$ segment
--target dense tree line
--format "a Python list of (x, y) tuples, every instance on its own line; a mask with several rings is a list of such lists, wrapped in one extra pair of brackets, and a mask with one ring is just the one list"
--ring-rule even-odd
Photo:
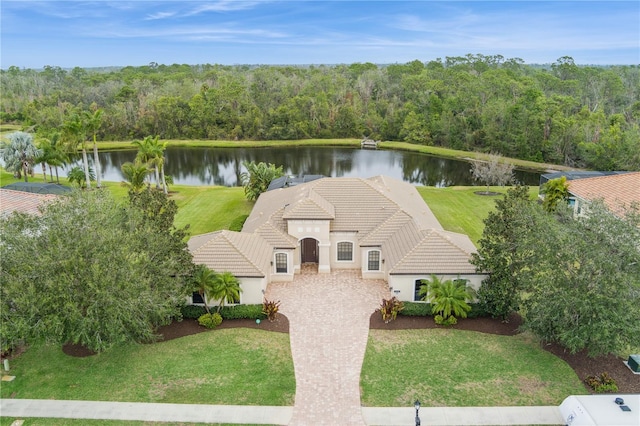
[(559, 343), (572, 352), (586, 350), (592, 355), (600, 355), (612, 352), (624, 353), (640, 343), (640, 255), (638, 248), (640, 237), (640, 206), (628, 206), (626, 217), (614, 216), (600, 201), (589, 205), (588, 215), (575, 217), (566, 203), (558, 203), (550, 212), (536, 201), (530, 201), (528, 187), (512, 187), (504, 198), (496, 202), (496, 209), (488, 215), (478, 251), (473, 261), (480, 271), (488, 271), (492, 274), (483, 281), (478, 293), (481, 304), (487, 312), (497, 317), (507, 318), (512, 312), (519, 312), (524, 318), (524, 327), (546, 341)]
[(151, 65), (97, 70), (76, 68), (69, 70), (48, 66), (41, 70), (10, 68), (1, 72), (1, 119), (35, 127), (39, 131), (61, 128), (74, 111), (102, 109), (104, 113), (97, 134), (99, 140), (130, 140), (158, 134), (162, 139), (290, 139), (360, 137), (364, 136), (465, 150), (493, 152), (512, 157), (599, 169), (640, 169), (640, 66), (577, 66), (571, 57), (562, 57), (548, 67), (527, 65), (520, 59), (506, 59), (501, 56), (467, 55), (430, 61), (380, 66), (371, 63), (329, 66), (293, 66)]

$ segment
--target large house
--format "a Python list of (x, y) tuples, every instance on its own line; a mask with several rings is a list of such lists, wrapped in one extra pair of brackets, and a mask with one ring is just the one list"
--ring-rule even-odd
[(433, 273), (442, 279), (464, 279), (471, 286), (477, 289), (485, 275), (476, 273), (476, 269), (469, 261), (476, 248), (468, 236), (444, 230), (413, 185), (388, 177), (379, 176), (367, 179), (355, 178), (322, 178), (309, 182), (265, 192), (258, 199), (241, 232), (221, 231), (195, 236), (189, 240), (189, 248), (196, 264), (203, 264), (216, 271), (229, 271), (241, 281), (242, 293), (240, 303), (253, 304), (262, 302), (267, 285), (272, 282), (292, 281), (304, 264), (321, 274), (340, 269), (355, 269), (361, 272), (362, 278), (383, 279), (387, 281), (393, 294), (403, 301), (417, 301), (417, 291), (423, 279), (429, 279)]
[[(551, 179), (556, 179), (564, 176), (567, 180), (569, 196), (568, 202), (573, 209), (576, 216), (585, 215), (589, 208), (589, 204), (600, 199), (610, 211), (619, 216), (624, 216), (626, 211), (635, 205), (640, 207), (640, 172), (614, 171), (583, 171), (581, 172), (556, 172), (542, 175), (540, 181), (540, 188)], [(543, 198), (542, 192), (539, 198)]]
[(588, 211), (588, 204), (596, 200), (602, 200), (607, 208), (616, 215), (620, 216), (624, 216), (626, 211), (634, 205), (640, 206), (640, 172), (629, 172), (631, 173), (618, 174), (574, 180), (570, 181), (568, 189), (570, 196), (570, 201), (573, 206), (575, 214), (580, 215)]

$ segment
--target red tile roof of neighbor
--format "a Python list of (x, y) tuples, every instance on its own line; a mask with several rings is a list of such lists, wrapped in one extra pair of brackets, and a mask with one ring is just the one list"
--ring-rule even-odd
[(590, 201), (602, 199), (606, 206), (613, 212), (618, 215), (624, 215), (624, 211), (634, 203), (640, 204), (640, 172), (632, 172), (623, 174), (573, 180), (569, 182), (569, 192), (575, 196)]
[(47, 202), (57, 199), (58, 195), (48, 194), (40, 194), (18, 191), (9, 190), (0, 188), (0, 216), (4, 217), (8, 216), (15, 211), (32, 214), (40, 214), (38, 207)]

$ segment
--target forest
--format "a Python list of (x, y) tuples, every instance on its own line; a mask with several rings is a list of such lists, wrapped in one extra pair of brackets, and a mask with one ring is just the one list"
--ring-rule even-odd
[(470, 54), (425, 62), (417, 60), (403, 64), (378, 65), (370, 63), (336, 65), (282, 66), (151, 64), (145, 66), (97, 69), (45, 67), (41, 70), (23, 69), (13, 66), (0, 72), (0, 120), (5, 123), (16, 123), (39, 136), (46, 137), (62, 128), (78, 112), (103, 110), (102, 120), (96, 134), (98, 140), (135, 140), (151, 135), (166, 139), (277, 140), (316, 138), (370, 137), (379, 140), (400, 141), (470, 151), (488, 152), (516, 158), (600, 170), (640, 170), (640, 65), (614, 66), (579, 66), (567, 55), (547, 66), (527, 65), (521, 59)]

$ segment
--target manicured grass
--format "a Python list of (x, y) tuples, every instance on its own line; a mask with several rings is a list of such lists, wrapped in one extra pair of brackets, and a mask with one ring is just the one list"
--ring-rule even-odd
[[(446, 230), (461, 233), (468, 235), (476, 245), (481, 237), (484, 227), (483, 220), (488, 216), (489, 212), (495, 210), (495, 201), (503, 195), (493, 196), (479, 195), (474, 192), (486, 190), (486, 187), (449, 187), (445, 188), (425, 187), (417, 187), (418, 191), (441, 224)], [(491, 191), (503, 194), (507, 191), (507, 187), (490, 187)], [(532, 199), (538, 196), (538, 187), (530, 187), (530, 192)]]
[(424, 330), (370, 330), (369, 339), (361, 375), (362, 402), (364, 406), (412, 406), (415, 400), (419, 399), (423, 406), (507, 406), (530, 405), (559, 405), (567, 395), (584, 394), (586, 390), (572, 369), (563, 361), (540, 348), (534, 340), (523, 335), (511, 336), (499, 336), (467, 331), (446, 329), (428, 329)]
[(175, 200), (179, 209), (175, 219), (175, 226), (180, 227), (190, 224), (189, 231), (191, 235), (197, 235), (222, 229), (228, 229), (230, 224), (236, 217), (250, 213), (254, 203), (246, 200), (243, 188), (239, 187), (228, 187), (182, 186), (176, 185), (171, 187), (171, 198)]
[(63, 353), (60, 346), (45, 345), (33, 346), (12, 362), (11, 371), (17, 378), (11, 382), (3, 382), (0, 394), (2, 398), (93, 400), (234, 405), (292, 405), (295, 391), (295, 380), (288, 334), (239, 328), (218, 330), (149, 345), (132, 344), (124, 345), (94, 356), (83, 358), (70, 357)]
[[(67, 419), (41, 418), (19, 418), (25, 421), (22, 426), (206, 426), (204, 425), (213, 426), (231, 426), (231, 424), (194, 423), (178, 423), (156, 422), (132, 421), (110, 420)], [(10, 426), (16, 418), (10, 418), (2, 417), (0, 420), (0, 426)], [(251, 425), (233, 424), (233, 426), (249, 426)]]

